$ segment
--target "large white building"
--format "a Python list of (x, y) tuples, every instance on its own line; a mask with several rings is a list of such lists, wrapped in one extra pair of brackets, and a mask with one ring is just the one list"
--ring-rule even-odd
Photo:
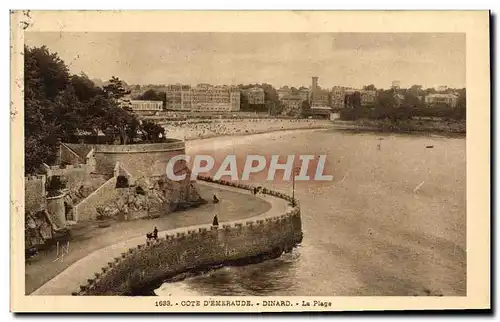
[(300, 97), (301, 101), (305, 101), (309, 100), (310, 91), (307, 89), (302, 88), (302, 89), (293, 90), (287, 86), (284, 86), (277, 90), (278, 96), (281, 101), (284, 97), (288, 97), (291, 95)]
[(163, 102), (161, 101), (138, 100), (137, 100), (123, 100), (120, 104), (122, 108), (126, 108), (131, 110), (134, 112), (159, 112), (163, 110)]
[(241, 94), (239, 90), (233, 87), (227, 86), (213, 86), (209, 84), (200, 84), (195, 87), (192, 87), (188, 85), (170, 85), (167, 87), (166, 96), (167, 103), (166, 104), (167, 109), (172, 110), (201, 111), (201, 112), (210, 111), (220, 112), (239, 111), (240, 109), (240, 104)]
[(450, 107), (455, 108), (457, 105), (458, 100), (458, 96), (454, 94), (443, 94), (437, 93), (439, 94), (431, 94), (426, 96), (425, 98), (425, 102), (429, 105), (431, 106), (440, 104), (447, 105)]

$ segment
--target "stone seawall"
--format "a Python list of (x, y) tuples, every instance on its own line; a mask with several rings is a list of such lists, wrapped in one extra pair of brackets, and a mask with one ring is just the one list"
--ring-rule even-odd
[[(81, 286), (73, 295), (128, 295), (137, 294), (146, 288), (153, 288), (160, 285), (164, 279), (168, 278), (187, 271), (234, 262), (257, 257), (277, 257), (284, 251), (289, 251), (302, 241), (302, 231), (299, 205), (297, 201), (294, 206), (283, 214), (270, 216), (262, 215), (249, 220), (237, 221), (223, 224), (218, 227), (207, 225), (192, 227), (183, 231), (172, 231), (154, 241), (130, 249), (119, 257), (110, 260), (107, 266), (100, 271), (95, 273), (95, 278), (88, 280), (86, 284)], [(251, 190), (251, 186), (225, 181), (215, 181), (210, 178), (199, 177), (200, 180)], [(262, 193), (291, 202), (292, 198), (288, 195), (263, 188)]]

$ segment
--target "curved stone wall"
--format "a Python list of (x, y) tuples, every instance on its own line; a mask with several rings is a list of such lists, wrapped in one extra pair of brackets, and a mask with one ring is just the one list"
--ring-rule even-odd
[(65, 193), (60, 193), (59, 195), (46, 198), (47, 210), (53, 217), (53, 218), (56, 222), (57, 227), (65, 227), (66, 225), (65, 207), (64, 202)]
[[(147, 243), (131, 249), (109, 262), (101, 271), (95, 273), (95, 278), (88, 280), (86, 284), (81, 286), (73, 295), (127, 295), (136, 294), (145, 288), (153, 288), (160, 285), (164, 279), (194, 269), (213, 266), (261, 256), (272, 257), (277, 257), (284, 251), (289, 251), (295, 246), (302, 241), (302, 233), (299, 204), (296, 200), (296, 205), (285, 213), (275, 216), (260, 215), (250, 220), (237, 221), (217, 227), (206, 225), (193, 227), (185, 232), (169, 233), (156, 241)], [(224, 181), (217, 181), (204, 177), (198, 177), (202, 180), (245, 189), (252, 190), (253, 186)], [(292, 202), (292, 198), (288, 195), (263, 188), (262, 193)]]
[(164, 175), (166, 170), (166, 166), (169, 160), (173, 157), (185, 153), (185, 144), (182, 140), (170, 139), (166, 142), (162, 143), (142, 144), (120, 145), (90, 145), (94, 149), (95, 165), (95, 172), (102, 174), (112, 174), (115, 166), (117, 162), (136, 178), (141, 177), (147, 177)]

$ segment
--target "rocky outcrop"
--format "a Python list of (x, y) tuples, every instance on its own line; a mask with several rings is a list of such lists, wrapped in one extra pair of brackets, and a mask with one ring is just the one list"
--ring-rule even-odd
[(157, 217), (164, 214), (181, 209), (198, 206), (206, 202), (198, 193), (195, 182), (177, 182), (170, 180), (164, 176), (159, 177), (141, 178), (129, 183), (127, 187), (116, 188), (119, 192), (114, 200), (107, 200), (106, 203), (99, 206), (97, 211), (102, 213), (102, 217), (113, 218), (120, 220), (129, 220), (150, 217)]

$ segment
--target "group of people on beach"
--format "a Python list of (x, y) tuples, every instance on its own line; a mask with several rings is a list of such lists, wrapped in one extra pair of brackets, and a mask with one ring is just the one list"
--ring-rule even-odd
[[(168, 133), (175, 133), (188, 139), (193, 138), (199, 138), (226, 135), (232, 135), (258, 133), (270, 130), (270, 126), (273, 130), (298, 128), (296, 126), (305, 127), (304, 125), (312, 126), (315, 120), (303, 119), (223, 119), (221, 120), (214, 120), (198, 122), (194, 121), (190, 122), (173, 122), (164, 126)], [(302, 125), (297, 125), (297, 123), (305, 123)]]

